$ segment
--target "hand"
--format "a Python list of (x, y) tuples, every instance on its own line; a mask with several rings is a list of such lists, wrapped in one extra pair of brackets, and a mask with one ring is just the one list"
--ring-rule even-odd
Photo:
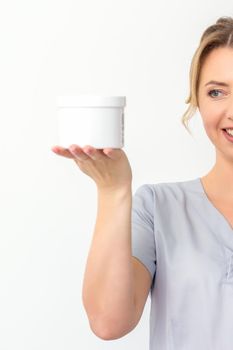
[(58, 146), (54, 146), (50, 149), (58, 155), (68, 158), (73, 159), (78, 166), (81, 171), (90, 177), (94, 180), (99, 190), (106, 189), (113, 189), (113, 190), (129, 186), (131, 186), (132, 178), (132, 171), (127, 157), (125, 153), (122, 149), (104, 148), (106, 149), (97, 149), (89, 145), (82, 148), (75, 144), (73, 144), (68, 147), (70, 148), (65, 148)]

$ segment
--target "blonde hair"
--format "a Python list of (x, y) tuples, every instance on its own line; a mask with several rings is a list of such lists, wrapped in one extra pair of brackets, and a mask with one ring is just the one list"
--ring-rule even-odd
[(181, 120), (187, 131), (192, 135), (192, 134), (188, 127), (188, 123), (197, 110), (198, 104), (197, 93), (198, 93), (200, 73), (204, 61), (210, 52), (215, 49), (221, 47), (229, 47), (233, 48), (233, 17), (224, 16), (219, 18), (216, 23), (208, 27), (204, 32), (201, 37), (200, 41), (199, 46), (196, 50), (192, 59), (189, 73), (189, 77), (190, 91), (189, 96), (186, 100), (185, 103), (190, 105), (183, 115)]

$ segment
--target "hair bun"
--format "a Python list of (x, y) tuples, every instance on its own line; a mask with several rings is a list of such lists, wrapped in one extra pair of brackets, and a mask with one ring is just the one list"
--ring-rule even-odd
[(216, 24), (225, 25), (231, 25), (232, 27), (233, 23), (233, 18), (228, 16), (225, 16), (221, 17), (217, 20)]

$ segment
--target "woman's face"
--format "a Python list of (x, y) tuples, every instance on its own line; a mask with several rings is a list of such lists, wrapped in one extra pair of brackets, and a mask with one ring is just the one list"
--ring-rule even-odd
[[(198, 93), (198, 106), (200, 114), (202, 118), (204, 127), (209, 138), (216, 148), (216, 151), (219, 151), (233, 160), (233, 143), (227, 140), (222, 129), (228, 127), (233, 127), (233, 48), (217, 48), (210, 52), (202, 65)], [(217, 81), (214, 83), (210, 83), (210, 81)], [(223, 83), (219, 85), (217, 82)]]

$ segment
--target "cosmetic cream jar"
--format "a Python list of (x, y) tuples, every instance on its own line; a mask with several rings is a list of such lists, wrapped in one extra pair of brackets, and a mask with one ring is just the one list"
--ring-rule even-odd
[(81, 147), (87, 145), (91, 145), (97, 149), (112, 148), (124, 148), (124, 108), (126, 105), (126, 96), (109, 96), (87, 95), (77, 95), (75, 96), (57, 96), (56, 100), (58, 123), (58, 131), (59, 145), (63, 147), (67, 148), (72, 144), (76, 144)]

